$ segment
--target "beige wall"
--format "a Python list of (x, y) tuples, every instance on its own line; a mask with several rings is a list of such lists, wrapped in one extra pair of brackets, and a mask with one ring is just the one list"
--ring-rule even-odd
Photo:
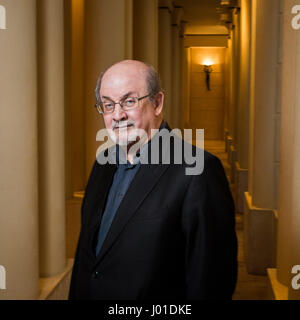
[[(190, 124), (191, 128), (205, 128), (205, 138), (219, 140), (223, 139), (224, 135), (224, 110), (225, 88), (225, 79), (224, 68), (226, 48), (210, 47), (191, 47), (190, 92)], [(211, 59), (213, 63), (210, 83), (211, 87), (211, 91), (208, 91), (206, 87), (206, 75), (203, 70), (203, 64), (206, 59)]]

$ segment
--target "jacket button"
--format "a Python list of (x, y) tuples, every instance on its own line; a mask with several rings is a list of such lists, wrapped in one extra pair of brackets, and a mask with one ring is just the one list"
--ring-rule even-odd
[(93, 272), (92, 277), (92, 278), (97, 279), (99, 277), (99, 273), (100, 272), (97, 271)]

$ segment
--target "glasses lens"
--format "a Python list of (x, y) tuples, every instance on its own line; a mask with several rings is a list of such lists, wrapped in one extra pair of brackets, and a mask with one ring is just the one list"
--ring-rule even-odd
[(138, 103), (138, 99), (134, 97), (130, 97), (126, 99), (122, 102), (122, 106), (124, 110), (129, 110), (134, 108), (137, 107)]
[(113, 102), (103, 102), (101, 106), (102, 107), (102, 111), (105, 113), (109, 113), (113, 112), (115, 107)]

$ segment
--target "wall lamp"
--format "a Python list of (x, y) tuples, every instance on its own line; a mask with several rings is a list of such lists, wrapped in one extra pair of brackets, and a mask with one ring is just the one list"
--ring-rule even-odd
[(213, 70), (212, 68), (212, 64), (204, 64), (204, 68), (203, 69), (206, 74), (206, 84), (207, 90), (210, 90), (208, 91), (212, 90), (210, 88), (210, 75)]

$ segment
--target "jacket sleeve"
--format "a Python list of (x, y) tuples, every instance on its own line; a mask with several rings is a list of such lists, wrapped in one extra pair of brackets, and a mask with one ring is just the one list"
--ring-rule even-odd
[(191, 178), (182, 209), (182, 221), (185, 238), (186, 276), (186, 298), (194, 300), (213, 299), (231, 299), (233, 293), (235, 289), (237, 277), (237, 240), (235, 230), (235, 215), (234, 204), (225, 173), (222, 165), (219, 159), (210, 154), (205, 161), (205, 167), (202, 174)]

